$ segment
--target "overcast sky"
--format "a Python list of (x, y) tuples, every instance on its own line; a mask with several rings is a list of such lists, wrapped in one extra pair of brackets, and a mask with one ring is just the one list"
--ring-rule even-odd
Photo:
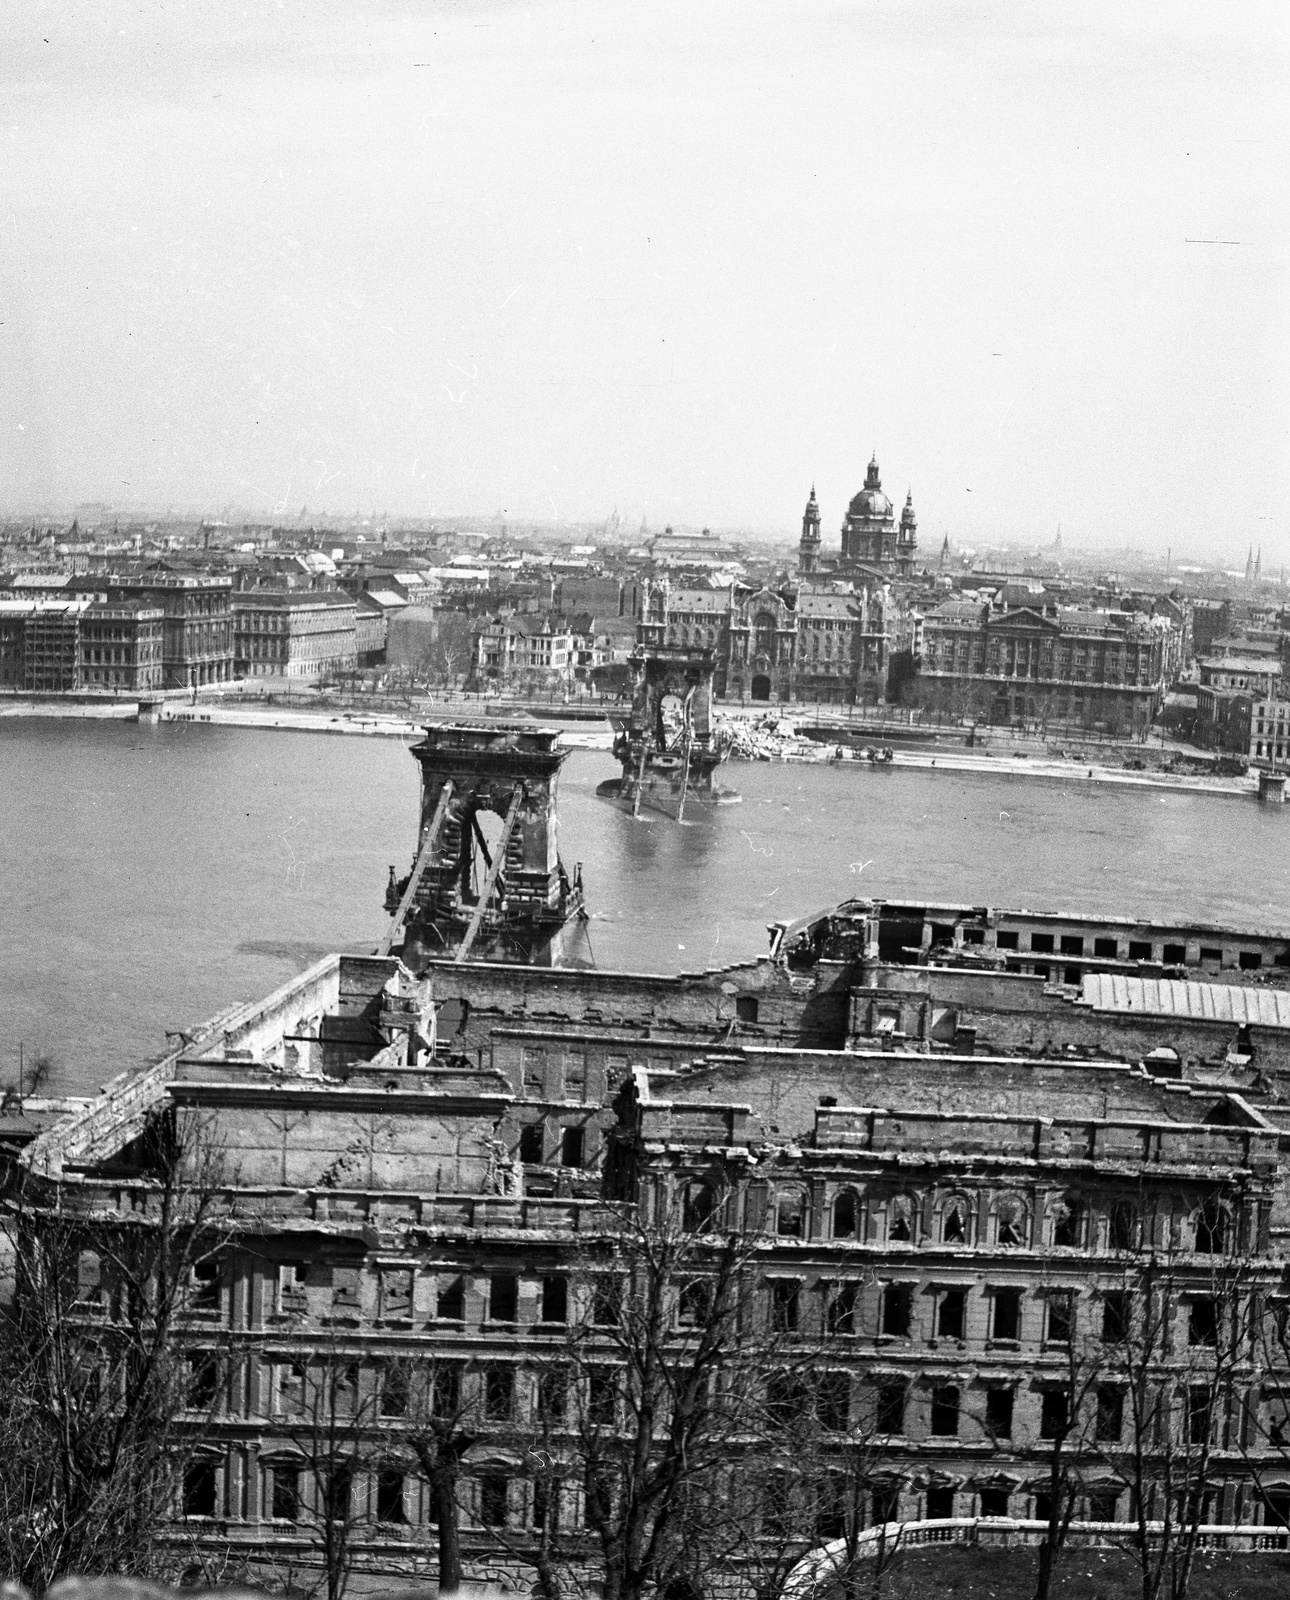
[(0, 510), (101, 501), (276, 515), (319, 510), (591, 520), (608, 516), (795, 533), (812, 480), (832, 538), (875, 450), (893, 500), (912, 488), (923, 542), (1021, 537), (1223, 551), (1238, 564), (1261, 541), (1265, 566), (1290, 560), (1286, 173), (1289, 84), (1285, 0), (1261, 4), (900, 0), (405, 4), (15, 0), (0, 15)]

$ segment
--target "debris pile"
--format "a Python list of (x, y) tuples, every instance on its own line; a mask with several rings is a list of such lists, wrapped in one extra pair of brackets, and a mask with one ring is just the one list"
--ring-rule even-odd
[(818, 741), (798, 732), (791, 721), (772, 713), (754, 719), (721, 717), (716, 722), (717, 736), (729, 759), (823, 763), (847, 760), (863, 760), (871, 762), (889, 762), (892, 758), (891, 748), (859, 747)]

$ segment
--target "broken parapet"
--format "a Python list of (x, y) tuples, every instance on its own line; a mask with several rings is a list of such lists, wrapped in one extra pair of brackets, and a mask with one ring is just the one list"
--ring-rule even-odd
[(33, 1172), (55, 1177), (67, 1167), (89, 1166), (118, 1150), (144, 1131), (150, 1117), (169, 1103), (171, 1086), (183, 1075), (184, 1064), (238, 1063), (292, 1076), (320, 1075), (329, 1062), (369, 1058), (394, 1047), (401, 1066), (434, 1046), (433, 1010), (428, 984), (415, 978), (396, 960), (333, 954), (324, 958), (262, 1000), (223, 1011), (151, 1066), (122, 1072), (108, 1082), (98, 1096), (86, 1102), (34, 1139), (23, 1154), (24, 1164)]

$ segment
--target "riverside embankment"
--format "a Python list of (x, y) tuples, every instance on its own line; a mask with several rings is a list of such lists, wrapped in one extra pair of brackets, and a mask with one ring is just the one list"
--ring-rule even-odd
[[(879, 742), (885, 733), (904, 737), (893, 750), (892, 765), (992, 776), (1184, 791), (1228, 797), (1258, 797), (1257, 775), (1223, 776), (1110, 763), (1102, 746), (1091, 759), (1075, 751), (1061, 757), (1047, 754), (1045, 745), (1034, 742), (1034, 753), (1019, 750), (1005, 733), (997, 751), (965, 748), (961, 741), (916, 745), (907, 741), (923, 732), (931, 740), (931, 731), (897, 725), (874, 730)], [(405, 713), (337, 709), (286, 700), (251, 700), (228, 696), (190, 702), (187, 697), (169, 697), (154, 710), (157, 721), (241, 728), (413, 740), (427, 722), (441, 719), (486, 720), (534, 716), (525, 707), (461, 699), (428, 702)], [(35, 717), (133, 721), (139, 714), (135, 701), (41, 700), (0, 703), (0, 718)], [(571, 748), (609, 751), (614, 736), (608, 720), (582, 714), (564, 716), (553, 706), (533, 719), (559, 729)], [(816, 737), (767, 758), (828, 763), (831, 747), (819, 741), (819, 733), (828, 723), (815, 723)], [(766, 718), (765, 708), (722, 707), (723, 718), (752, 723)], [(744, 763), (732, 761), (732, 772)]]

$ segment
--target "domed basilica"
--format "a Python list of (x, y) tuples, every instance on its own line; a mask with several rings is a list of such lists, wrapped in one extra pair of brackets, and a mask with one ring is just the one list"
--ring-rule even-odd
[(869, 463), (864, 486), (851, 500), (841, 532), (840, 558), (821, 558), (820, 515), (813, 487), (806, 506), (799, 549), (799, 570), (805, 576), (816, 574), (863, 579), (913, 577), (917, 546), (917, 523), (910, 493), (897, 525), (892, 501), (883, 493), (876, 455)]

